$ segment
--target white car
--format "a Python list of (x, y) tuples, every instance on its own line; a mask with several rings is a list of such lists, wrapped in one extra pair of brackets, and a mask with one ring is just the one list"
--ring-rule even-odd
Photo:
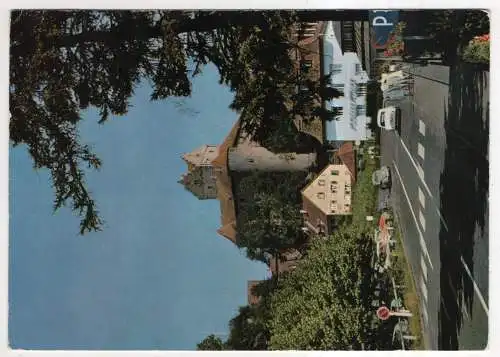
[(400, 114), (400, 109), (394, 106), (389, 106), (378, 110), (377, 118), (377, 123), (378, 127), (387, 130), (396, 130), (397, 120)]

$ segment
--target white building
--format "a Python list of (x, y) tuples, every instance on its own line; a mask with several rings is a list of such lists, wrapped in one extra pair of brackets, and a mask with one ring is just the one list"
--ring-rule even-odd
[(342, 53), (340, 42), (334, 30), (334, 23), (330, 21), (325, 27), (325, 31), (323, 37), (323, 63), (322, 74), (325, 75), (331, 74), (330, 86), (339, 90), (343, 93), (343, 97), (338, 98), (334, 98), (323, 103), (326, 109), (335, 111), (337, 113), (336, 120), (327, 120), (325, 124), (326, 138), (327, 141), (337, 141), (366, 140), (368, 135), (367, 128), (370, 118), (366, 116), (366, 104), (367, 84), (369, 80), (367, 73), (363, 69), (357, 54), (353, 52)]

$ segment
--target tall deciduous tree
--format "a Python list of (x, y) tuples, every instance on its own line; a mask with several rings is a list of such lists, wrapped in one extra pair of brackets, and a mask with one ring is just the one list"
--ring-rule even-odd
[(355, 228), (344, 226), (333, 234), (328, 240), (315, 240), (308, 254), (292, 273), (286, 275), (278, 282), (278, 286), (272, 298), (272, 311), (270, 348), (275, 350), (286, 349), (317, 349), (321, 350), (340, 349), (361, 349), (361, 344), (368, 340), (366, 331), (373, 314), (369, 305), (369, 295), (366, 290), (371, 286), (367, 282), (371, 248), (369, 238), (361, 236)]
[(237, 244), (241, 247), (252, 249), (256, 248), (273, 256), (277, 255), (281, 250), (296, 246), (302, 237), (300, 229), (302, 218), (297, 208), (293, 205), (282, 201), (270, 194), (260, 193), (255, 195), (252, 204), (256, 206), (251, 209), (253, 214), (246, 214), (244, 218), (240, 220), (242, 223), (238, 230)]
[(300, 190), (305, 184), (306, 173), (276, 172), (261, 172), (257, 171), (243, 178), (237, 185), (238, 189), (237, 195), (239, 199), (238, 208), (238, 228), (237, 243), (239, 247), (246, 248), (247, 256), (251, 259), (267, 262), (269, 257), (277, 255), (284, 249), (296, 246), (302, 242), (303, 235), (300, 229), (302, 222), (300, 211)]

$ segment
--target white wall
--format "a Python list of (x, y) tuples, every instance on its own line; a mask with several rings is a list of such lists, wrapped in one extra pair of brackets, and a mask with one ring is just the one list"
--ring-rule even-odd
[(339, 119), (334, 121), (326, 121), (326, 135), (327, 141), (336, 141), (367, 140), (367, 129), (366, 125), (368, 118), (364, 115), (357, 115), (352, 112), (356, 109), (356, 105), (363, 105), (366, 110), (366, 95), (351, 97), (351, 92), (355, 92), (355, 86), (352, 82), (354, 81), (359, 84), (368, 82), (368, 75), (362, 70), (356, 75), (356, 64), (362, 65), (356, 53), (352, 52), (342, 53), (339, 39), (336, 38), (333, 28), (333, 23), (329, 22), (326, 27), (323, 39), (323, 66), (322, 70), (324, 75), (329, 74), (331, 65), (338, 65), (342, 68), (340, 72), (332, 75), (330, 85), (336, 88), (340, 87), (344, 94), (343, 98), (335, 98), (324, 103), (325, 107), (330, 110), (332, 106), (339, 106), (343, 108), (343, 114)]

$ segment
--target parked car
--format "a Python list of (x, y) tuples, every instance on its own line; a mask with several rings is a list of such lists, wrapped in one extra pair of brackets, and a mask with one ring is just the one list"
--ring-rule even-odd
[(390, 209), (391, 205), (390, 190), (381, 188), (378, 191), (377, 207), (377, 211), (380, 212), (386, 212)]
[(391, 186), (391, 175), (390, 168), (387, 166), (382, 166), (381, 168), (375, 171), (372, 175), (372, 184), (379, 187), (384, 189), (386, 188), (390, 188)]
[(400, 118), (401, 114), (400, 108), (393, 106), (389, 106), (378, 110), (377, 118), (377, 123), (378, 127), (387, 130), (396, 130), (397, 122)]

